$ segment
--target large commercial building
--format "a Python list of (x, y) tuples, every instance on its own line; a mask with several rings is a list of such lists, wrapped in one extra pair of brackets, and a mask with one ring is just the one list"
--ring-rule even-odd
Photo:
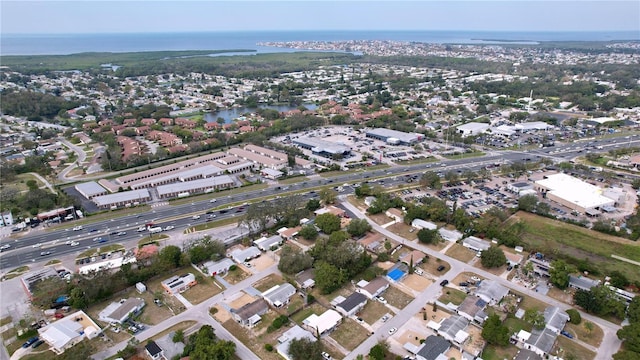
[(107, 195), (97, 196), (91, 200), (101, 209), (110, 209), (114, 207), (127, 207), (144, 203), (151, 200), (150, 192), (146, 189), (140, 189), (136, 190), (126, 191)]
[(293, 143), (298, 146), (308, 150), (311, 150), (314, 154), (325, 157), (342, 156), (349, 156), (352, 150), (351, 147), (341, 144), (331, 142), (315, 138), (305, 137), (300, 137), (293, 140)]
[(104, 188), (94, 181), (78, 184), (74, 187), (79, 193), (89, 200), (97, 196), (107, 195), (109, 192)]
[(464, 137), (478, 135), (485, 132), (491, 125), (484, 123), (471, 122), (465, 124), (459, 125), (457, 128), (457, 132), (461, 134), (463, 138)]
[(597, 210), (601, 210), (606, 207), (613, 207), (616, 201), (603, 195), (603, 190), (595, 185), (592, 185), (574, 177), (561, 173), (547, 176), (543, 179), (535, 182), (535, 189), (548, 199), (568, 208), (586, 214), (593, 214)]
[(195, 194), (230, 188), (236, 185), (234, 181), (229, 175), (222, 175), (209, 178), (206, 178), (192, 181), (180, 182), (159, 186), (156, 188), (159, 198), (164, 199), (172, 198), (180, 196), (181, 194), (185, 194), (185, 196), (189, 196)]
[(390, 144), (411, 145), (423, 140), (423, 134), (409, 133), (389, 129), (381, 128), (377, 128), (366, 132), (366, 137), (368, 137), (384, 141)]

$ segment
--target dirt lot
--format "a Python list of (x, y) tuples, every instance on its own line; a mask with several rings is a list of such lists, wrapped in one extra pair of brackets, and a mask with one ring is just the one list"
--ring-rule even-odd
[(330, 337), (340, 344), (340, 345), (349, 350), (353, 350), (369, 336), (369, 332), (363, 327), (353, 320), (347, 317), (343, 322), (343, 323), (338, 326), (336, 330), (331, 333)]
[(590, 330), (586, 324), (591, 322), (584, 320), (580, 324), (576, 325), (571, 323), (566, 324), (565, 330), (574, 335), (575, 338), (580, 340), (595, 347), (599, 347), (602, 341), (603, 337), (603, 330), (597, 324), (591, 323), (591, 327)]
[(265, 277), (254, 283), (253, 286), (255, 289), (261, 292), (264, 292), (270, 289), (274, 286), (279, 285), (284, 283), (284, 281), (282, 277), (278, 275), (274, 274)]
[[(418, 266), (427, 273), (427, 276), (431, 275), (434, 279), (438, 278), (443, 275), (450, 270), (450, 265), (446, 262), (440, 259), (436, 258), (430, 258)], [(438, 267), (442, 265), (442, 266), (446, 267), (441, 271), (437, 271)]]
[(234, 309), (237, 309), (245, 305), (254, 301), (255, 299), (254, 297), (250, 295), (243, 292), (242, 291), (242, 295), (235, 299), (229, 302), (228, 303), (229, 306)]
[(394, 220), (385, 214), (376, 214), (374, 215), (369, 215), (369, 218), (379, 225), (384, 225)]
[(233, 285), (249, 277), (251, 275), (244, 268), (243, 266), (238, 266), (234, 269), (236, 270), (231, 270), (226, 273), (222, 278), (226, 281)]
[(248, 261), (252, 266), (252, 270), (256, 272), (260, 272), (273, 265), (276, 261), (274, 258), (273, 252), (267, 252), (267, 253), (255, 259)]
[(590, 360), (595, 358), (596, 354), (573, 341), (563, 336), (559, 336), (556, 343), (551, 351), (552, 354), (556, 354), (561, 348), (561, 353), (562, 357), (567, 359), (572, 358), (584, 360)]
[(408, 274), (402, 281), (402, 284), (418, 292), (421, 292), (434, 282), (422, 276), (415, 274)]
[(183, 293), (182, 294), (188, 301), (194, 305), (196, 305), (202, 302), (223, 291), (224, 287), (219, 284), (210, 278), (203, 277), (199, 281), (197, 285), (191, 288)]
[(214, 306), (218, 311), (213, 315), (214, 319), (221, 323), (223, 323), (229, 320), (231, 320), (231, 316), (228, 311), (227, 311), (219, 304), (218, 304)]
[(417, 230), (416, 230), (412, 227), (411, 226), (404, 223), (396, 223), (386, 228), (390, 231), (410, 241), (416, 240), (417, 238)]
[(372, 325), (379, 320), (383, 316), (388, 313), (394, 313), (384, 305), (377, 301), (368, 301), (364, 308), (360, 311), (359, 315), (367, 324)]
[(414, 298), (397, 288), (393, 286), (391, 286), (384, 292), (383, 297), (387, 300), (389, 304), (399, 309), (402, 309), (408, 305)]
[(460, 244), (454, 244), (449, 248), (445, 254), (461, 261), (467, 263), (474, 259), (476, 257), (476, 253), (472, 251)]

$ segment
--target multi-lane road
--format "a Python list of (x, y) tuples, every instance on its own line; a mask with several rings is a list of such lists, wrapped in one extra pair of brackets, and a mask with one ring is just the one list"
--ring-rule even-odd
[[(16, 235), (0, 240), (1, 245), (9, 244), (11, 247), (0, 254), (0, 270), (6, 269), (43, 260), (49, 260), (59, 256), (80, 252), (97, 245), (93, 240), (98, 237), (106, 238), (108, 243), (127, 243), (148, 234), (144, 232), (137, 232), (137, 228), (151, 222), (162, 227), (173, 226), (178, 230), (207, 221), (206, 212), (213, 208), (223, 208), (232, 204), (250, 203), (257, 200), (295, 192), (308, 191), (321, 186), (351, 184), (372, 179), (385, 178), (385, 186), (390, 186), (398, 182), (394, 180), (398, 175), (420, 173), (429, 170), (444, 172), (452, 170), (477, 170), (489, 164), (534, 161), (541, 157), (546, 157), (558, 161), (565, 161), (592, 151), (607, 151), (613, 149), (640, 145), (640, 137), (632, 135), (626, 137), (591, 139), (568, 144), (525, 151), (507, 151), (491, 152), (484, 156), (449, 160), (405, 166), (396, 166), (385, 169), (349, 173), (329, 178), (316, 177), (304, 182), (283, 186), (273, 185), (266, 189), (249, 191), (241, 194), (227, 195), (223, 192), (212, 194), (211, 199), (216, 199), (216, 203), (211, 203), (209, 199), (178, 205), (169, 205), (152, 208), (149, 212), (134, 216), (122, 216), (85, 225), (82, 231), (74, 231), (69, 227), (72, 223), (33, 230), (27, 235)], [(238, 209), (238, 204), (223, 213), (215, 211), (216, 219), (242, 215), (243, 211)], [(78, 246), (70, 246), (67, 242), (78, 241)], [(201, 215), (200, 219), (193, 219), (192, 215)], [(118, 236), (118, 232), (126, 232), (126, 235)]]

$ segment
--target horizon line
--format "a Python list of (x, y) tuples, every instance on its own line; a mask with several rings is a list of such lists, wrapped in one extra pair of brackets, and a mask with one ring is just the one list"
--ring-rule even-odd
[[(284, 33), (289, 32), (382, 32), (386, 31), (393, 32), (477, 32), (502, 33), (506, 32), (515, 33), (604, 33), (608, 32), (615, 33), (638, 33), (638, 30), (508, 30), (510, 29), (494, 30), (460, 29), (305, 29), (301, 30), (293, 29), (264, 29), (260, 30), (188, 30), (166, 31), (146, 31), (124, 32), (76, 32), (70, 33), (66, 32), (54, 33), (12, 33), (0, 32), (0, 36), (45, 36), (68, 35), (126, 35), (149, 34), (178, 34), (201, 33), (244, 33), (267, 32), (280, 32)], [(640, 34), (637, 38), (640, 39)]]

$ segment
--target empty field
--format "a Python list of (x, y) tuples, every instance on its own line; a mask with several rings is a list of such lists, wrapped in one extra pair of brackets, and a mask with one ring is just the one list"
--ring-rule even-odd
[(366, 339), (369, 335), (367, 330), (352, 319), (347, 318), (340, 324), (336, 330), (331, 333), (331, 338), (335, 340), (346, 349), (351, 350), (355, 348)]
[(539, 251), (546, 254), (559, 254), (579, 260), (585, 260), (595, 266), (604, 275), (616, 270), (627, 275), (631, 281), (640, 281), (640, 270), (638, 266), (611, 258), (612, 254), (636, 261), (640, 261), (640, 244), (629, 240), (593, 231), (588, 229), (520, 211), (515, 214), (507, 221), (507, 225), (521, 221), (524, 230), (521, 237), (527, 250)]

